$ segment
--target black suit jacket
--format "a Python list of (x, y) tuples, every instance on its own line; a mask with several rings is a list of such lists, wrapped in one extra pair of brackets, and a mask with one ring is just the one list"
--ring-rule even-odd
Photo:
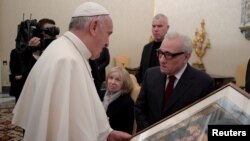
[[(15, 96), (17, 101), (21, 92), (26, 79), (30, 71), (34, 65), (36, 61), (36, 59), (32, 56), (32, 52), (27, 48), (22, 51), (22, 52), (16, 49), (13, 49), (10, 54), (10, 61), (9, 65), (10, 71), (10, 80), (11, 84), (10, 89), (10, 95)], [(21, 75), (22, 75), (22, 78), (20, 80), (16, 80), (14, 76)]]
[(96, 61), (94, 60), (89, 59), (89, 63), (91, 68), (91, 73), (94, 79), (94, 82), (97, 92), (100, 93), (100, 89), (101, 89), (102, 82), (101, 78), (100, 73), (98, 70), (98, 65)]
[(97, 61), (98, 69), (100, 74), (101, 82), (105, 81), (106, 77), (106, 70), (105, 70), (108, 65), (109, 65), (110, 61), (110, 56), (108, 48), (103, 48), (102, 53), (101, 51), (100, 57), (95, 61)]
[(170, 97), (169, 101), (166, 107), (163, 108), (163, 100), (165, 93), (166, 75), (162, 74), (159, 67), (155, 67), (151, 68), (146, 72), (141, 86), (141, 90), (136, 102), (135, 107), (135, 114), (137, 123), (137, 127), (138, 131), (143, 129), (174, 113), (188, 105), (205, 96), (214, 90), (214, 80), (210, 76), (203, 72), (197, 70), (193, 68), (188, 64), (186, 69), (175, 87), (173, 93)]
[(137, 81), (140, 84), (142, 81), (144, 75), (146, 71), (150, 66), (152, 50), (153, 50), (154, 41), (153, 41), (149, 43), (144, 46), (141, 58), (141, 60), (140, 64), (139, 69), (136, 75)]
[[(109, 122), (111, 127), (115, 130), (123, 131), (128, 133), (131, 134), (132, 134), (133, 129), (134, 117), (134, 103), (130, 95), (131, 94), (122, 94), (121, 96), (111, 103), (110, 103), (106, 112), (106, 113), (109, 118)], [(99, 96), (102, 102), (105, 94), (105, 91), (101, 91)]]
[(250, 59), (249, 59), (247, 67), (246, 76), (246, 80), (245, 89), (249, 94), (250, 92)]

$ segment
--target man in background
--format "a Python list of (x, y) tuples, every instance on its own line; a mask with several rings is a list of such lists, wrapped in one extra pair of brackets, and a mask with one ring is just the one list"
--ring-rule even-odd
[(15, 48), (16, 49), (12, 49), (10, 55), (10, 61), (9, 66), (10, 70), (10, 74), (9, 78), (11, 83), (10, 88), (10, 92), (9, 90), (10, 95), (15, 97), (15, 101), (17, 102), (19, 98), (21, 92), (29, 71), (27, 68), (30, 68), (32, 57), (32, 52), (28, 49), (22, 50), (24, 51), (19, 51), (19, 50)]
[(37, 23), (36, 33), (34, 33), (34, 37), (32, 37), (29, 41), (29, 47), (32, 52), (32, 59), (31, 57), (29, 68), (27, 68), (28, 70), (29, 73), (30, 71), (36, 62), (39, 57), (40, 57), (42, 53), (52, 41), (56, 39), (58, 34), (59, 34), (59, 29), (60, 28), (56, 27), (56, 24), (54, 20), (46, 18), (42, 18), (44, 19), (39, 20), (38, 25)]
[(44, 19), (39, 20), (38, 25), (37, 23), (36, 29), (33, 34), (34, 34), (34, 38), (33, 36), (29, 41), (29, 46), (32, 52), (35, 59), (39, 58), (39, 57), (41, 54), (52, 41), (56, 39), (56, 37), (59, 33), (59, 28), (54, 25), (56, 24), (54, 20), (46, 18), (42, 18)]
[(159, 63), (158, 58), (156, 54), (156, 48), (157, 50), (160, 46), (164, 37), (167, 32), (169, 28), (168, 19), (164, 14), (158, 14), (154, 16), (152, 23), (152, 29), (153, 41), (152, 41), (144, 46), (143, 51), (141, 56), (141, 60), (138, 72), (136, 75), (137, 80), (139, 84), (141, 84), (145, 73), (148, 68), (156, 66), (159, 66)]
[[(100, 72), (101, 82), (101, 83), (105, 81), (106, 77), (106, 67), (109, 65), (110, 61), (110, 56), (109, 49), (106, 47), (105, 49), (104, 47), (99, 58), (96, 60), (98, 65), (98, 71)], [(108, 47), (108, 44), (107, 45)]]
[[(15, 96), (16, 102), (18, 101), (21, 92), (24, 84), (29, 73), (32, 68), (44, 49), (48, 46), (49, 43), (56, 39), (56, 35), (60, 33), (58, 32), (54, 33), (54, 29), (51, 33), (49, 28), (55, 27), (55, 21), (51, 19), (44, 18), (40, 20), (39, 21), (36, 26), (36, 30), (34, 30), (34, 33), (26, 33), (31, 35), (34, 34), (34, 38), (33, 36), (26, 44), (28, 45), (23, 49), (19, 48), (21, 44), (17, 38), (16, 42), (16, 48), (11, 51), (10, 58), (10, 80), (11, 84), (10, 91), (10, 95)], [(24, 37), (17, 37), (20, 39), (24, 39)], [(21, 29), (19, 30), (23, 30), (27, 31), (27, 29)], [(24, 34), (18, 34), (20, 36)], [(30, 28), (32, 27), (28, 27), (26, 28)], [(19, 31), (23, 33), (25, 32)], [(32, 32), (31, 29), (30, 32)]]
[(28, 78), (25, 83), (24, 87), (19, 100), (14, 109), (13, 124), (19, 125), (25, 129), (24, 140), (33, 141), (119, 141), (124, 141), (130, 138), (129, 134), (119, 131), (113, 130), (110, 126), (103, 106), (98, 96), (93, 80), (88, 59), (94, 60), (99, 57), (102, 50), (109, 41), (109, 37), (113, 31), (113, 24), (108, 11), (102, 6), (93, 2), (86, 2), (77, 7), (72, 16), (69, 26), (69, 30), (61, 37), (52, 42), (42, 54), (31, 71)]
[(188, 64), (188, 61), (190, 57), (192, 52), (192, 48), (191, 39), (183, 35), (176, 33), (168, 33), (165, 37), (160, 47), (157, 51), (160, 66), (153, 67), (148, 69), (145, 74), (144, 79), (141, 85), (141, 89), (135, 105), (135, 114), (137, 126), (138, 131), (142, 130), (151, 125), (187, 106), (210, 93), (214, 88), (214, 82), (212, 78), (207, 74), (201, 71), (197, 70)]
[(104, 80), (105, 82), (106, 76), (106, 70), (105, 70), (107, 65), (108, 65), (110, 61), (110, 57), (108, 47), (107, 49), (108, 45), (109, 44), (106, 44), (101, 53), (99, 58), (94, 60), (89, 59), (89, 61), (91, 68), (92, 72), (91, 70), (93, 76), (95, 85), (98, 93), (100, 93), (102, 87), (106, 87), (104, 86), (103, 85)]

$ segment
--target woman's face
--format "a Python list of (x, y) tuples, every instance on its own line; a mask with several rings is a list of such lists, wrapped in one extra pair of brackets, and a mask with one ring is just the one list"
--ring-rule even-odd
[(113, 72), (108, 76), (107, 81), (107, 89), (110, 93), (111, 94), (118, 92), (120, 89), (121, 91), (122, 85), (122, 79), (119, 73), (117, 72)]

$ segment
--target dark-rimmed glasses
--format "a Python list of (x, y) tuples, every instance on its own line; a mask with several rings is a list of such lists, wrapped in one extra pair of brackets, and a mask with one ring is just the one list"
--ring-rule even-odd
[(170, 59), (175, 58), (175, 57), (185, 53), (185, 52), (172, 53), (167, 51), (165, 52), (164, 52), (159, 49), (156, 50), (157, 54), (157, 55), (159, 58), (163, 56), (161, 55), (163, 55), (165, 59)]

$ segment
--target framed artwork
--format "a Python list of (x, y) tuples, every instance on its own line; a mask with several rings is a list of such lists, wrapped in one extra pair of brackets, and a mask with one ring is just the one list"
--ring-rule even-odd
[(233, 84), (231, 83), (215, 91), (206, 97), (197, 102), (190, 106), (185, 108), (153, 125), (131, 137), (131, 141), (169, 141), (167, 140), (175, 141), (192, 140), (207, 141), (207, 135), (208, 125), (243, 125), (250, 124), (250, 97), (248, 93), (247, 93)]

